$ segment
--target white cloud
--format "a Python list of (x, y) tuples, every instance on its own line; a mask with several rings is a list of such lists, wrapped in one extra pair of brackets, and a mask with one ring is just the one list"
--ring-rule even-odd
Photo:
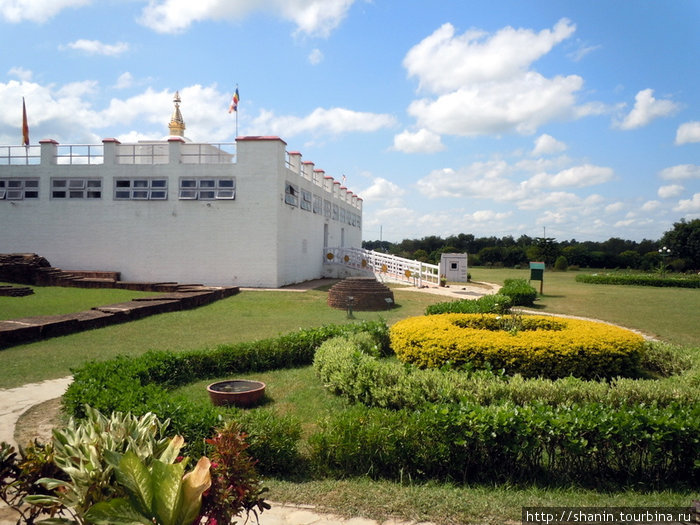
[(480, 210), (469, 214), (464, 218), (476, 222), (486, 222), (497, 221), (505, 219), (512, 216), (512, 212), (495, 212), (491, 210)]
[(680, 185), (674, 185), (668, 185), (659, 187), (657, 193), (659, 197), (664, 199), (673, 198), (680, 196), (684, 192), (684, 187)]
[(396, 200), (404, 195), (405, 191), (398, 185), (384, 178), (378, 177), (375, 178), (370, 186), (360, 192), (362, 197), (365, 202), (370, 202), (383, 201), (387, 206), (396, 207), (400, 203)]
[(459, 170), (449, 168), (434, 170), (425, 177), (417, 181), (418, 191), (429, 198), (447, 197), (462, 198), (466, 197), (502, 199), (507, 197), (509, 192), (507, 188), (513, 188), (513, 182), (505, 177), (510, 168), (505, 161), (488, 161), (486, 162), (476, 162)]
[(7, 22), (16, 23), (26, 20), (39, 23), (45, 22), (66, 8), (77, 7), (91, 4), (93, 0), (0, 0), (0, 14)]
[(571, 59), (572, 61), (577, 62), (581, 60), (587, 55), (592, 52), (597, 50), (602, 49), (603, 45), (586, 45), (580, 41), (576, 41), (578, 46), (576, 50), (568, 54), (567, 57)]
[(317, 48), (314, 48), (310, 53), (308, 57), (309, 62), (313, 65), (317, 65), (318, 64), (323, 60), (324, 56), (322, 52)]
[(660, 177), (667, 180), (682, 180), (687, 179), (700, 178), (700, 165), (688, 164), (683, 164), (670, 167), (663, 170), (659, 173)]
[(128, 72), (124, 72), (119, 76), (115, 85), (115, 89), (125, 89), (131, 87), (133, 84), (134, 79), (132, 74)]
[(410, 50), (404, 59), (403, 63), (410, 77), (418, 77), (420, 87), (435, 93), (447, 93), (468, 85), (494, 81), (502, 81), (521, 74), (527, 70), (531, 64), (549, 52), (553, 46), (570, 36), (575, 30), (575, 26), (565, 19), (561, 19), (552, 30), (547, 29), (536, 33), (528, 29), (504, 28), (492, 35), (476, 30), (468, 31), (462, 35), (455, 36), (455, 28), (449, 23), (445, 24)]
[(27, 82), (31, 81), (33, 76), (33, 72), (24, 68), (20, 67), (12, 67), (8, 72), (8, 74), (17, 77), (19, 80)]
[(679, 145), (683, 144), (700, 142), (700, 121), (691, 121), (680, 125), (677, 130), (675, 143)]
[(226, 0), (209, 0), (201, 2), (194, 2), (190, 0), (149, 0), (149, 5), (143, 10), (140, 22), (153, 30), (163, 33), (175, 33), (187, 30), (192, 23), (205, 20), (241, 20), (254, 11), (261, 11), (271, 13), (293, 22), (297, 32), (317, 36), (328, 36), (342, 21), (355, 0), (241, 0), (234, 2)]
[(80, 39), (76, 41), (68, 44), (64, 47), (67, 48), (82, 51), (88, 54), (93, 55), (116, 56), (129, 50), (129, 45), (123, 42), (119, 42), (115, 44), (106, 44), (96, 40)]
[(654, 119), (671, 115), (677, 111), (679, 107), (676, 103), (670, 100), (658, 100), (653, 97), (653, 89), (645, 89), (636, 94), (634, 107), (630, 112), (621, 122), (617, 123), (617, 127), (624, 130), (635, 129), (647, 125)]
[(695, 193), (691, 199), (680, 200), (674, 210), (684, 213), (700, 213), (700, 193)]
[(654, 200), (651, 200), (646, 202), (642, 205), (641, 210), (645, 212), (651, 212), (656, 210), (660, 208), (662, 204), (658, 201)]
[(605, 206), (605, 212), (609, 214), (619, 213), (619, 212), (623, 210), (625, 206), (623, 202), (619, 201), (618, 201)]
[(565, 151), (567, 148), (566, 144), (557, 140), (549, 134), (543, 134), (537, 138), (535, 142), (535, 146), (532, 152), (532, 155), (548, 155)]
[(402, 62), (409, 76), (418, 78), (419, 89), (434, 95), (416, 100), (409, 105), (408, 113), (417, 119), (418, 126), (438, 134), (469, 136), (515, 132), (525, 134), (534, 133), (539, 126), (551, 121), (572, 119), (605, 111), (599, 102), (577, 107), (576, 94), (583, 88), (583, 79), (576, 75), (546, 77), (530, 69), (533, 63), (551, 51), (554, 46), (571, 36), (575, 30), (575, 26), (563, 18), (553, 28), (536, 32), (529, 29), (504, 28), (492, 34), (472, 29), (458, 36), (453, 25), (445, 24), (409, 50)]
[(407, 130), (395, 136), (394, 141), (393, 149), (407, 153), (432, 153), (445, 150), (445, 146), (441, 143), (441, 137), (437, 134), (425, 129), (422, 129), (414, 133)]
[(355, 111), (342, 108), (317, 108), (310, 114), (304, 117), (290, 116), (276, 116), (272, 111), (262, 110), (258, 116), (252, 121), (250, 133), (266, 135), (283, 135), (289, 137), (303, 133), (328, 133), (335, 135), (351, 132), (372, 132), (395, 125), (395, 119), (390, 115)]
[(576, 166), (563, 170), (556, 174), (552, 175), (545, 173), (539, 173), (523, 183), (526, 188), (550, 188), (573, 187), (585, 187), (599, 184), (610, 181), (614, 175), (612, 168), (597, 166), (586, 164), (587, 165)]

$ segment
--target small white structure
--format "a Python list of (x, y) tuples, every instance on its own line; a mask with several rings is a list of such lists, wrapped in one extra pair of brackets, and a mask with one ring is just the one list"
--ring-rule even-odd
[(448, 281), (459, 282), (468, 282), (468, 276), (467, 253), (443, 253), (440, 260), (439, 271), (441, 276), (445, 276)]
[(302, 158), (301, 152), (286, 152), (286, 143), (278, 137), (238, 137), (235, 144), (193, 143), (185, 138), (178, 94), (170, 127), (170, 137), (164, 140), (124, 144), (115, 139), (104, 139), (101, 145), (61, 145), (53, 140), (42, 140), (39, 146), (0, 146), (0, 253), (36, 253), (48, 259), (52, 265), (67, 270), (119, 270), (123, 280), (192, 283), (232, 286), (277, 287), (329, 275), (324, 263), (327, 248), (361, 248), (362, 199)]

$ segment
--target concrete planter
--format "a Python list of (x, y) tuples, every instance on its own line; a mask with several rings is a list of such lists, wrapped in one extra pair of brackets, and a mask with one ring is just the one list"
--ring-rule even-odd
[(207, 386), (207, 390), (213, 404), (218, 406), (233, 405), (240, 407), (248, 407), (253, 406), (260, 402), (265, 392), (266, 384), (259, 381), (236, 379), (216, 382)]

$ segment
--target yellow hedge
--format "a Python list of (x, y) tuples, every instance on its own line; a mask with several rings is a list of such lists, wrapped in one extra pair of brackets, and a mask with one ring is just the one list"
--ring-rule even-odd
[(444, 314), (408, 318), (398, 322), (390, 328), (391, 345), (399, 359), (423, 368), (440, 367), (449, 362), (458, 365), (469, 363), (476, 368), (483, 368), (489, 365), (494, 369), (504, 369), (508, 375), (518, 373), (526, 377), (565, 377), (571, 375), (584, 378), (595, 378), (636, 375), (644, 338), (628, 330), (598, 322), (547, 316), (533, 316), (513, 317), (490, 314)]

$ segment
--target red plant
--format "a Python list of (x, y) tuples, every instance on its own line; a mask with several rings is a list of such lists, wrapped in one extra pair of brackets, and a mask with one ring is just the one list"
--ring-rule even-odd
[(233, 518), (245, 511), (247, 517), (251, 511), (257, 517), (258, 511), (262, 512), (271, 506), (261, 497), (268, 489), (263, 487), (255, 468), (256, 461), (246, 452), (248, 445), (245, 440), (246, 436), (236, 422), (230, 422), (212, 438), (205, 441), (211, 448), (209, 455), (211, 462), (210, 472), (212, 484), (209, 490), (204, 494), (200, 516), (207, 518), (206, 525), (228, 524), (232, 522)]

